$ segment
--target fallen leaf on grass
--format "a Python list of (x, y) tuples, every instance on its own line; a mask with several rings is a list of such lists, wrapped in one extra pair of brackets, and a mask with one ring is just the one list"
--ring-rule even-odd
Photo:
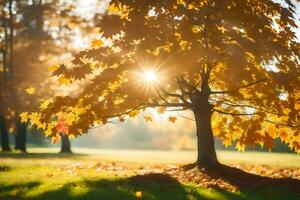
[(144, 196), (142, 196), (142, 191), (136, 191), (135, 193), (135, 197), (139, 199), (140, 199)]

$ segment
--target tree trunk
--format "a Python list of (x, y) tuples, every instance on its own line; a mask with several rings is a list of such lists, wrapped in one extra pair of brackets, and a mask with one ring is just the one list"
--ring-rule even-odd
[(195, 109), (194, 112), (196, 124), (197, 132), (197, 147), (198, 145), (197, 165), (201, 167), (215, 167), (219, 165), (218, 159), (217, 158), (214, 144), (214, 140), (212, 131), (211, 122), (211, 113), (210, 109)]
[(13, 59), (14, 59), (13, 55), (14, 51), (13, 44), (14, 35), (13, 18), (13, 0), (9, 0), (9, 19), (8, 23), (9, 31), (9, 62), (9, 74), (10, 76), (15, 73), (14, 72)]
[(72, 153), (71, 148), (71, 146), (70, 141), (68, 136), (64, 134), (61, 134), (61, 149), (60, 153)]
[(25, 123), (21, 123), (19, 119), (17, 122), (17, 130), (15, 144), (15, 149), (18, 150), (23, 151), (21, 152), (26, 152), (26, 131), (27, 127)]
[(9, 138), (8, 131), (6, 126), (4, 117), (0, 116), (0, 125), (1, 139), (2, 151), (11, 151), (11, 149), (9, 145)]

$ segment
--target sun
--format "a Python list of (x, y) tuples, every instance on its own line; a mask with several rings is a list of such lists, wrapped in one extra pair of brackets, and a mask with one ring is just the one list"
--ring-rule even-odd
[(138, 70), (140, 71), (136, 71), (133, 73), (135, 76), (135, 82), (139, 88), (141, 88), (146, 94), (155, 93), (157, 89), (161, 86), (162, 82), (162, 73), (155, 69), (155, 67), (150, 67), (149, 65), (149, 67), (142, 69)]
[(154, 71), (150, 70), (146, 70), (145, 72), (144, 70), (144, 77), (147, 82), (154, 82), (158, 80), (158, 76), (157, 75)]

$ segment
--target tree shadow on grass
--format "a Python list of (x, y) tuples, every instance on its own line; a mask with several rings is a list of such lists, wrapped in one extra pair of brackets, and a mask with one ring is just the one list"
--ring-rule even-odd
[[(276, 198), (272, 198), (272, 190), (265, 192), (265, 190), (259, 191), (246, 191), (241, 193), (232, 193), (224, 190), (211, 188), (212, 189), (201, 188), (196, 186), (180, 184), (177, 180), (166, 174), (156, 173), (151, 173), (153, 174), (140, 175), (127, 178), (119, 178), (115, 177), (110, 179), (102, 179), (82, 180), (75, 182), (70, 182), (54, 188), (48, 188), (34, 195), (28, 195), (27, 192), (30, 191), (41, 190), (41, 183), (34, 182), (26, 184), (18, 185), (19, 184), (2, 187), (0, 191), (6, 191), (0, 195), (0, 199), (10, 200), (14, 199), (47, 200), (135, 200), (139, 199), (148, 200), (219, 200), (248, 200), (253, 199), (257, 200), (270, 199), (298, 199), (279, 190), (275, 191)], [(137, 191), (142, 191), (142, 198), (139, 198), (135, 195)], [(12, 192), (18, 188), (24, 188), (16, 193)]]
[[(50, 189), (34, 196), (26, 196), (26, 194), (20, 195), (20, 199), (43, 200), (113, 200), (129, 200), (144, 199), (155, 200), (159, 199), (166, 200), (186, 200), (186, 192), (182, 185), (175, 179), (165, 174), (150, 174), (148, 175), (125, 178), (99, 179), (91, 180), (84, 180), (65, 184), (55, 189), (48, 188)], [(0, 195), (0, 199), (2, 197), (7, 200), (18, 199), (14, 196), (8, 196), (10, 195), (3, 196)], [(135, 193), (139, 191), (142, 191), (142, 198), (138, 198)], [(8, 191), (16, 186), (11, 186), (11, 188), (4, 188)]]
[[(274, 178), (252, 174), (237, 168), (221, 164), (215, 167), (202, 169), (198, 168), (198, 172), (205, 174), (209, 177), (216, 180), (221, 179), (229, 183), (237, 188), (242, 195), (237, 199), (253, 199), (257, 200), (264, 199), (276, 199), (280, 200), (291, 199), (300, 200), (300, 180), (291, 178)], [(230, 199), (235, 199), (235, 197), (231, 195), (234, 194), (223, 190), (217, 186), (213, 186), (214, 189), (220, 191), (226, 196)], [(185, 171), (195, 169), (195, 164), (190, 164), (192, 165), (187, 165), (182, 168)]]
[(300, 180), (291, 178), (274, 178), (252, 174), (237, 168), (224, 165), (221, 164), (220, 166), (207, 170), (206, 173), (210, 176), (214, 178), (221, 178), (236, 186), (240, 189), (258, 188), (262, 187), (281, 186), (286, 187), (290, 189), (300, 193)]
[(27, 183), (22, 183), (7, 185), (0, 185), (0, 199), (22, 199), (21, 195), (31, 190), (40, 185), (40, 182), (29, 182)]
[(0, 172), (6, 172), (10, 170), (10, 167), (5, 165), (1, 165), (0, 163)]

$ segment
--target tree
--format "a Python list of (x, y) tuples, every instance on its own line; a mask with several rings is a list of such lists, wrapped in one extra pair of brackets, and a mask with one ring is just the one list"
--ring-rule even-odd
[[(20, 120), (16, 117), (26, 105), (28, 109), (28, 98), (24, 97), (23, 90), (21, 93), (20, 90), (25, 87), (22, 84), (26, 83), (26, 79), (33, 80), (34, 75), (29, 74), (29, 68), (32, 67), (32, 62), (34, 59), (37, 63), (38, 58), (36, 53), (37, 49), (40, 54), (45, 53), (36, 47), (38, 46), (33, 42), (38, 40), (41, 44), (45, 39), (45, 35), (42, 29), (42, 25), (43, 25), (41, 17), (43, 8), (42, 7), (42, 0), (37, 5), (35, 1), (30, 2), (24, 1), (5, 0), (1, 2), (1, 17), (3, 20), (3, 25), (1, 31), (4, 37), (0, 39), (3, 44), (3, 71), (2, 69), (3, 75), (1, 78), (1, 108), (2, 122), (9, 127), (11, 133), (14, 130), (16, 134), (15, 145), (15, 149), (26, 152), (26, 132), (27, 128), (25, 124), (20, 124)], [(31, 39), (25, 34), (34, 32), (38, 34), (34, 34), (34, 40)], [(28, 48), (34, 57), (27, 53), (27, 59), (24, 59), (24, 52), (28, 52)], [(32, 106), (34, 100), (30, 100)], [(5, 133), (9, 133), (6, 129)]]
[[(10, 77), (12, 73), (13, 69), (13, 30), (12, 23), (13, 19), (12, 8), (13, 1), (11, 0), (5, 2), (1, 2), (1, 11), (0, 15), (1, 21), (1, 35), (0, 40), (1, 60), (0, 73), (1, 77), (0, 81), (1, 85), (0, 104), (0, 115), (1, 139), (2, 151), (10, 151), (11, 149), (9, 145), (9, 139), (8, 132), (9, 132), (7, 127), (8, 125), (5, 115), (10, 115), (4, 107), (4, 102), (6, 102), (7, 96), (5, 92), (7, 86), (11, 84), (10, 81)], [(8, 11), (4, 12), (6, 4)]]
[[(238, 149), (243, 151), (246, 145), (254, 146), (259, 145), (269, 149), (273, 148), (273, 139), (278, 138), (287, 143), (291, 149), (300, 152), (299, 123), (300, 94), (299, 43), (293, 30), (298, 29), (295, 17), (295, 6), (288, 0), (277, 3), (272, 1), (192, 0), (139, 1), (112, 0), (106, 13), (99, 24), (100, 29), (99, 38), (93, 42), (91, 48), (77, 53), (71, 63), (67, 65), (62, 64), (52, 75), (66, 79), (69, 85), (80, 85), (81, 89), (69, 96), (56, 97), (45, 109), (38, 113), (31, 113), (27, 115), (32, 124), (43, 124), (46, 136), (52, 137), (55, 143), (59, 134), (74, 136), (86, 133), (89, 127), (107, 123), (117, 118), (122, 122), (129, 117), (133, 117), (147, 108), (158, 108), (159, 112), (191, 110), (194, 114), (197, 130), (198, 152), (197, 165), (205, 167), (218, 165), (213, 136), (219, 137), (227, 146), (235, 142)], [(151, 116), (145, 116), (145, 121), (152, 121)]]
[[(31, 1), (25, 0), (16, 1), (12, 0), (1, 1), (1, 27), (3, 27), (0, 31), (0, 47), (5, 63), (0, 70), (1, 77), (0, 92), (0, 113), (3, 117), (2, 122), (6, 124), (1, 125), (6, 131), (0, 132), (7, 134), (10, 132), (15, 132), (15, 149), (26, 151), (26, 129), (30, 130), (30, 127), (26, 128), (26, 124), (19, 124), (17, 117), (21, 112), (25, 110), (33, 112), (39, 105), (41, 100), (53, 93), (52, 88), (56, 88), (56, 84), (47, 79), (50, 73), (46, 69), (67, 52), (72, 52), (75, 48), (72, 44), (73, 37), (79, 32), (76, 32), (77, 25), (85, 28), (81, 32), (93, 29), (90, 24), (88, 26), (85, 18), (75, 13), (74, 2), (63, 2), (56, 0), (49, 1), (35, 0)], [(24, 92), (24, 90), (34, 94), (35, 88), (40, 88), (37, 95), (34, 97)], [(46, 88), (41, 86), (46, 84), (51, 87)], [(8, 145), (8, 140), (1, 140), (6, 144)], [(8, 135), (1, 138), (9, 138)]]

